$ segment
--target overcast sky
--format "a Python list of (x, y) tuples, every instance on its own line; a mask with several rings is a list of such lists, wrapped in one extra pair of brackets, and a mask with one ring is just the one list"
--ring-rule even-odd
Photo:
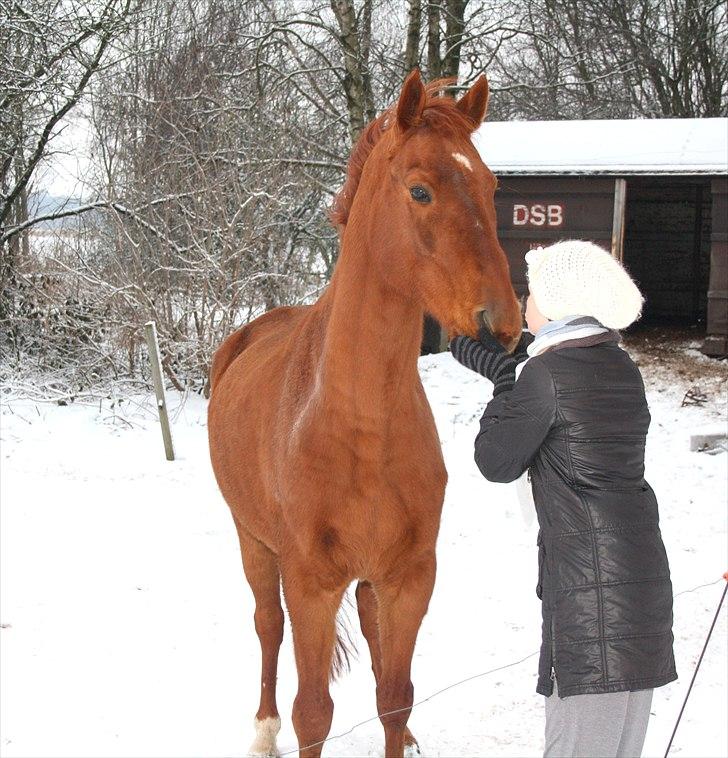
[(52, 195), (63, 197), (81, 197), (89, 195), (89, 189), (84, 186), (83, 179), (88, 173), (90, 168), (90, 134), (88, 121), (81, 115), (77, 114), (71, 118), (66, 118), (56, 131), (49, 148), (49, 155), (34, 178), (34, 191), (46, 191)]

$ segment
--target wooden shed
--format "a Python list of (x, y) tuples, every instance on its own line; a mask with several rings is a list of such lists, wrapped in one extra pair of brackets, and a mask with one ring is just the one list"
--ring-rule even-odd
[(483, 159), (500, 180), (496, 198), (499, 237), (510, 261), (513, 283), (519, 295), (527, 292), (524, 257), (529, 248), (568, 238), (589, 239), (604, 247), (625, 264), (645, 296), (643, 322), (697, 325), (705, 328), (704, 353), (714, 356), (728, 355), (728, 118), (695, 119), (523, 122), (485, 122), (472, 138)]

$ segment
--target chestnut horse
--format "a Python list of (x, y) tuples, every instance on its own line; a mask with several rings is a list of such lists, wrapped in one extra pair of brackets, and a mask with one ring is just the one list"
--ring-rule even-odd
[(459, 100), (435, 96), (443, 81), (425, 88), (416, 70), (406, 80), (397, 103), (368, 126), (352, 152), (345, 184), (330, 213), (341, 232), (340, 256), (328, 288), (313, 306), (276, 308), (230, 335), (216, 352), (211, 372), (212, 392), (209, 407), (209, 450), (219, 486), (232, 512), (239, 537), (245, 573), (255, 598), (255, 624), (262, 650), (261, 690), (253, 754), (277, 756), (276, 737), (281, 725), (276, 703), (277, 662), (284, 621), (280, 598), (281, 583), (292, 627), (298, 682), (292, 717), (301, 756), (319, 756), (332, 723), (333, 703), (328, 690), (337, 641), (336, 616), (346, 588), (355, 579), (360, 623), (370, 650), (387, 756), (402, 756), (405, 744), (416, 744), (406, 726), (413, 700), (410, 672), (415, 641), (432, 592), (435, 576), (435, 550), (447, 477), (435, 423), (417, 372), (424, 311), (432, 314), (452, 333), (476, 334), (479, 312), (504, 345), (511, 349), (521, 334), (521, 315), (510, 281), (507, 260), (498, 242), (493, 197), (497, 181), (482, 162), (469, 137), (484, 117), (489, 90), (484, 76)]

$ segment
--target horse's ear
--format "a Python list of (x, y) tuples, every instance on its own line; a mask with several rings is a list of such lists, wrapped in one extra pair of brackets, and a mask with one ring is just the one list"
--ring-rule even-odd
[(481, 75), (476, 82), (471, 88), (457, 103), (458, 108), (473, 124), (473, 129), (476, 129), (484, 119), (487, 108), (489, 93), (489, 86), (485, 75)]
[(401, 130), (404, 131), (415, 125), (419, 120), (424, 109), (426, 98), (426, 92), (420, 76), (419, 69), (413, 69), (405, 81), (404, 85), (397, 104), (397, 121)]

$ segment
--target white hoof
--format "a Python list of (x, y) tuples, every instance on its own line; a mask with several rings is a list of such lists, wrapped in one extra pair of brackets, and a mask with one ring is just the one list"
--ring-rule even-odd
[(418, 744), (414, 744), (412, 745), (405, 745), (404, 752), (404, 758), (421, 758), (421, 753)]
[(260, 720), (256, 718), (254, 723), (256, 732), (256, 737), (249, 751), (250, 758), (279, 758), (280, 755), (276, 743), (276, 739), (281, 727), (281, 721), (279, 717), (270, 717)]

